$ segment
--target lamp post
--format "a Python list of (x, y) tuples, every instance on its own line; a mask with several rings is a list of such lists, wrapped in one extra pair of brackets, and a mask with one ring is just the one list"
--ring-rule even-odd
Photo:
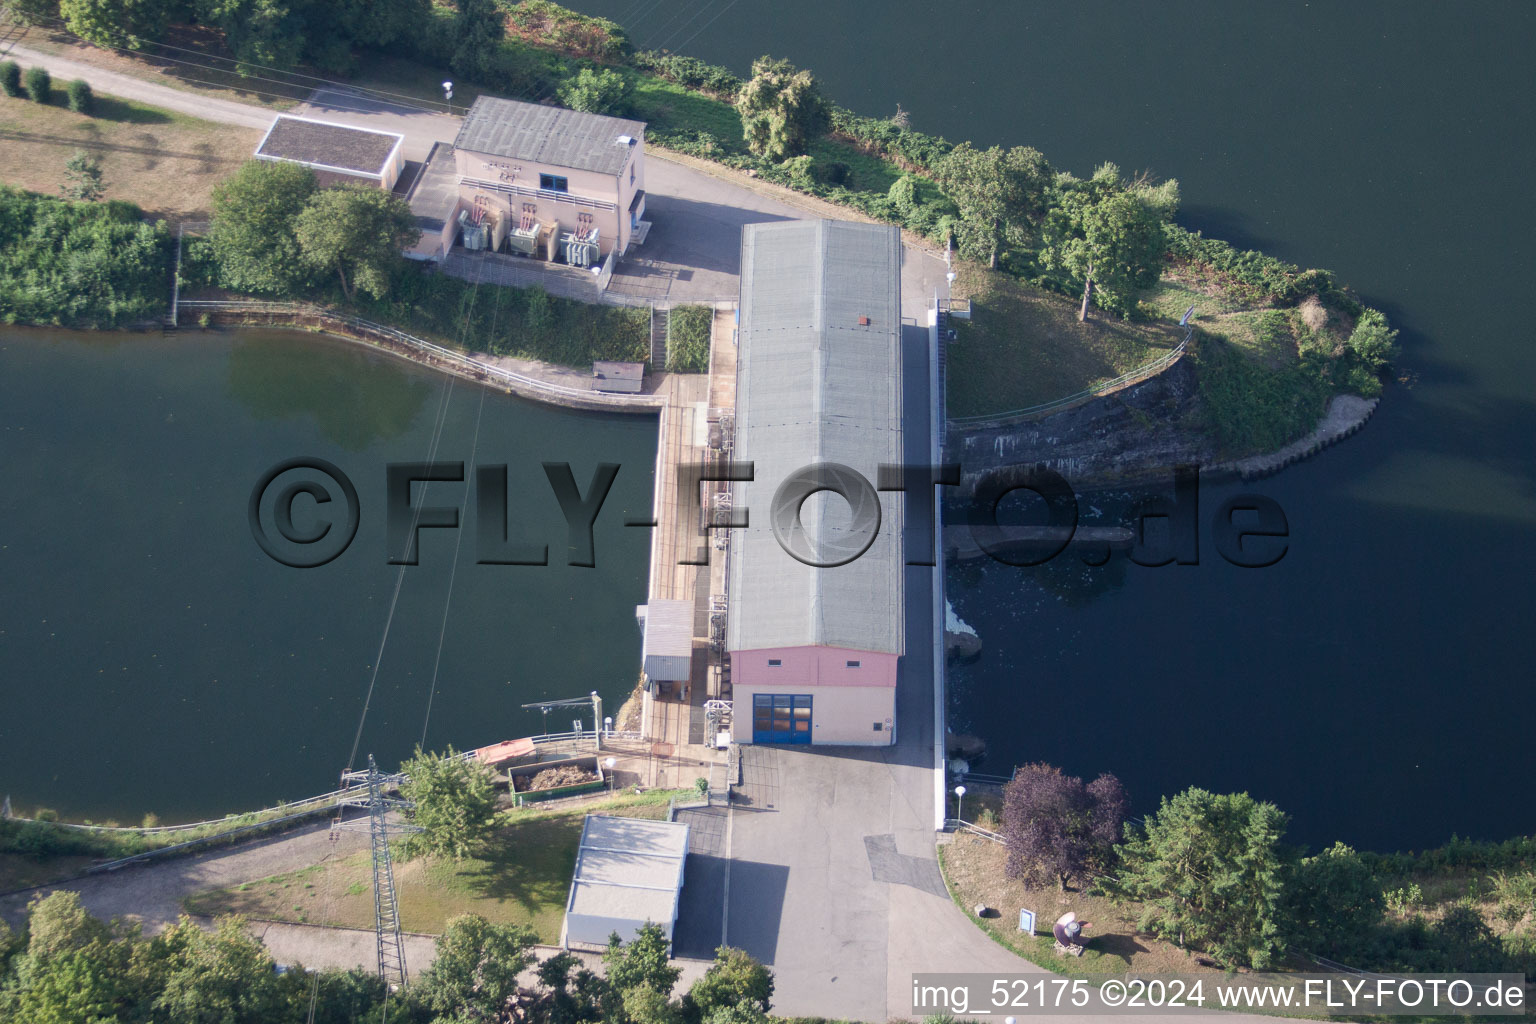
[(963, 821), (963, 797), (967, 788), (963, 785), (957, 785), (954, 790), (957, 800), (957, 820)]
[(610, 793), (616, 788), (616, 781), (613, 772), (613, 770), (616, 765), (616, 758), (611, 756), (604, 759), (603, 763), (607, 774), (610, 785)]
[(450, 115), (452, 111), (451, 101), (453, 94), (453, 83), (450, 81), (445, 81), (441, 84), (445, 94), (445, 104), (447, 107), (447, 111)]

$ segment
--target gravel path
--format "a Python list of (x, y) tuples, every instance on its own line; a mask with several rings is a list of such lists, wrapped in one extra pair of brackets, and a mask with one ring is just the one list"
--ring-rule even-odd
[(336, 840), (330, 839), (328, 822), (320, 822), (241, 846), (125, 867), (117, 871), (0, 897), (0, 917), (17, 925), (31, 899), (59, 889), (78, 892), (86, 909), (101, 919), (119, 918), (141, 924), (148, 933), (156, 932), (173, 923), (182, 912), (182, 898), (199, 891), (235, 885), (298, 869), (335, 858), (341, 858), (369, 848), (366, 831), (341, 831)]
[(84, 79), (97, 92), (144, 103), (197, 118), (264, 130), (271, 124), (275, 112), (260, 107), (190, 92), (34, 50), (19, 44), (1, 48), (5, 57), (26, 65), (43, 66), (58, 83), (74, 79)]

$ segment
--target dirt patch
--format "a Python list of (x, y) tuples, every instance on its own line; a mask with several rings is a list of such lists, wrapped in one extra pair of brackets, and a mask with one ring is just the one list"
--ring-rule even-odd
[(174, 225), (184, 219), (202, 220), (208, 217), (212, 188), (250, 155), (260, 136), (255, 130), (202, 121), (135, 103), (98, 95), (95, 116), (72, 113), (65, 108), (0, 96), (0, 181), (45, 194), (58, 195), (66, 163), (77, 150), (85, 150), (100, 161), (107, 197), (136, 203), (152, 218), (163, 218)]
[[(1134, 925), (1141, 908), (1131, 905), (1118, 906), (1106, 899), (1075, 891), (1059, 892), (1053, 888), (1027, 889), (1023, 884), (1006, 876), (1006, 849), (1000, 844), (962, 832), (941, 849), (941, 863), (952, 897), (978, 925), (1000, 943), (1028, 959), (1059, 972), (1072, 974), (1141, 973), (1196, 973), (1215, 969), (1201, 965), (1195, 956), (1161, 940), (1139, 933)], [(1051, 923), (1070, 910), (1093, 925), (1088, 931), (1087, 949), (1080, 959), (1054, 954)], [(1036, 934), (1026, 935), (1017, 929), (1021, 907), (1036, 911)], [(978, 919), (973, 910), (979, 904), (991, 909), (988, 916)]]

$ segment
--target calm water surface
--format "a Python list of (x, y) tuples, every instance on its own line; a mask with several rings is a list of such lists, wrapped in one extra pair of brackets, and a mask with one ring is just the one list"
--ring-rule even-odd
[[(331, 339), (295, 333), (92, 335), (0, 329), (0, 786), (23, 811), (40, 804), (74, 815), (135, 819), (150, 810), (169, 820), (230, 812), (328, 790), (350, 755), (398, 571), (385, 563), (384, 465), (427, 458), (441, 408), (440, 460), (508, 464), (514, 529), (551, 547), (550, 567), (477, 566), (471, 508), (444, 630), (456, 531), (424, 530), (419, 565), (406, 571), (358, 751), (392, 767), (425, 735), (428, 747), (479, 745), (538, 731), (539, 715), (519, 710), (521, 702), (600, 691), (614, 709), (633, 684), (639, 642), (632, 607), (644, 601), (648, 537), (620, 525), (625, 514), (649, 507), (656, 444), (654, 417), (599, 416), (555, 410), (492, 392), (477, 387)], [(333, 461), (356, 482), (362, 511), (359, 533), (348, 551), (321, 569), (286, 569), (259, 552), (247, 524), (246, 501), (259, 476), (279, 461), (304, 454)], [(566, 567), (564, 523), (539, 463), (568, 460), (583, 491), (597, 461), (622, 466), (596, 526), (597, 569)], [(433, 484), (430, 504), (463, 504), (464, 485)], [(552, 715), (551, 728), (570, 728), (568, 715)], [(427, 714), (441, 634), (441, 663)]]
[[(835, 100), (870, 115), (909, 110), (915, 127), (980, 144), (1030, 144), (1081, 176), (1103, 159), (1181, 179), (1185, 224), (1303, 265), (1333, 268), (1403, 329), (1403, 374), (1367, 430), (1341, 447), (1253, 488), (1280, 501), (1294, 530), (1290, 554), (1274, 569), (1244, 572), (1219, 561), (1205, 533), (1202, 566), (1153, 570), (1119, 564), (1095, 573), (1054, 571), (1044, 582), (1009, 566), (955, 567), (950, 597), (987, 644), (981, 660), (954, 673), (953, 718), (990, 740), (989, 772), (1041, 758), (1080, 774), (1118, 772), (1142, 813), (1185, 785), (1251, 790), (1290, 811), (1297, 840), (1388, 848), (1438, 844), (1453, 834), (1493, 837), (1536, 831), (1536, 714), (1527, 637), (1536, 618), (1536, 349), (1529, 323), (1536, 211), (1525, 177), (1536, 153), (1535, 6), (1503, 3), (1306, 2), (1036, 3), (818, 2), (717, 5), (580, 0), (574, 6), (630, 23), (638, 45), (679, 48), (742, 73), (766, 51), (813, 69)], [(1215, 487), (1202, 496), (1208, 512), (1233, 488)]]

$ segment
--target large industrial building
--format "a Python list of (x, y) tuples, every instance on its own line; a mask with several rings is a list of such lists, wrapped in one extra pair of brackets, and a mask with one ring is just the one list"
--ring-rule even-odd
[[(880, 465), (903, 462), (900, 290), (901, 241), (896, 227), (833, 221), (786, 221), (743, 228), (734, 459), (755, 464), (755, 480), (735, 484), (735, 505), (749, 509), (749, 526), (731, 531), (727, 637), (733, 692), (733, 739), (740, 743), (887, 745), (894, 743), (897, 667), (904, 650), (904, 563), (900, 493), (882, 494), (875, 501), (882, 519), (869, 549), (845, 564), (821, 569), (790, 556), (774, 532), (772, 498), (783, 480), (814, 464), (836, 463), (860, 473), (873, 491)], [(798, 521), (817, 552), (859, 543), (851, 504), (823, 491), (805, 499)]]

